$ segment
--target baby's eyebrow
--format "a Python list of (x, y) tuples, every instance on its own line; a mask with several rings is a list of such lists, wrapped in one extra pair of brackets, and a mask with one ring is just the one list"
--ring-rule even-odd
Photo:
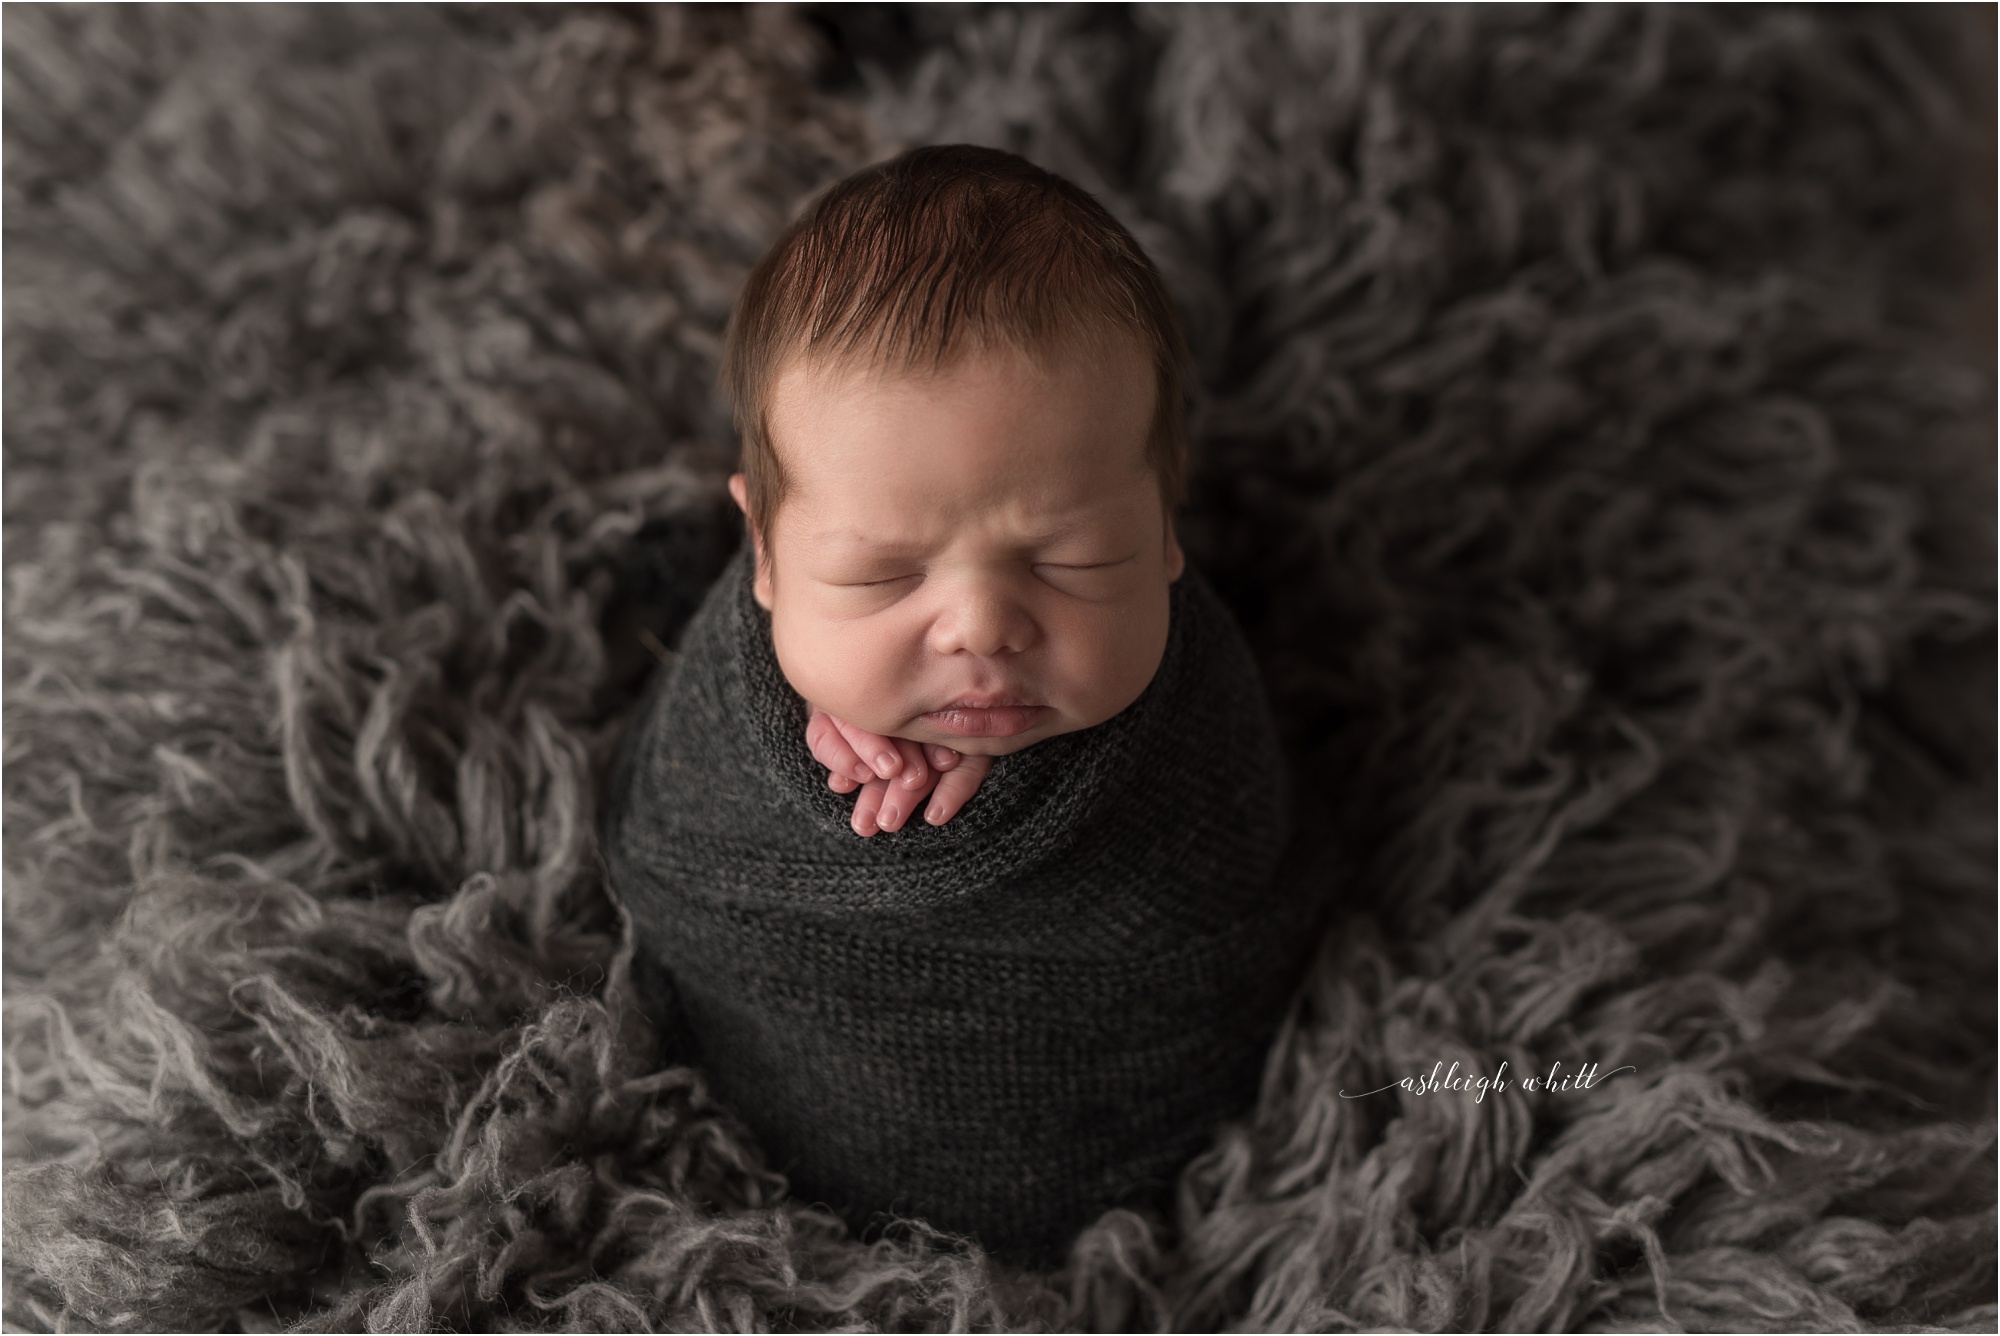
[[(802, 536), (803, 543), (810, 547), (831, 552), (865, 550), (869, 556), (896, 557), (920, 557), (930, 554), (938, 544), (917, 538), (885, 537), (854, 528), (830, 528), (806, 531)], [(1018, 545), (1023, 548), (1041, 548), (1076, 536), (1089, 534), (1102, 527), (1098, 518), (1088, 515), (1079, 515), (1022, 537)]]

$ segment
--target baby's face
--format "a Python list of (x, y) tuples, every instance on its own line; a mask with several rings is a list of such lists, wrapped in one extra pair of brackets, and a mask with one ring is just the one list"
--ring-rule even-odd
[[(1156, 393), (1153, 368), (1136, 340), (1093, 355), (1036, 357), (1004, 347), (966, 354), (939, 374), (887, 373), (861, 365), (789, 362), (776, 378), (767, 420), (788, 484), (756, 581), (757, 600), (770, 611), (777, 659), (791, 685), (811, 704), (869, 731), (996, 756), (1105, 721), (1133, 702), (1155, 676), (1167, 641), (1169, 586), (1182, 572), (1182, 558), (1144, 451)], [(741, 504), (741, 475), (730, 484)]]

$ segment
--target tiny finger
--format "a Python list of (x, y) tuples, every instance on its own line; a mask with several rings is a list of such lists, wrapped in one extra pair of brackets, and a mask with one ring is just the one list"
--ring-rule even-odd
[(873, 774), (884, 779), (893, 778), (902, 767), (902, 757), (893, 740), (829, 716), (841, 735), (863, 761), (872, 767)]
[(925, 814), (926, 821), (933, 825), (942, 825), (956, 814), (975, 793), (991, 767), (992, 758), (979, 756), (964, 757), (964, 762), (942, 776), (933, 792)]
[(961, 754), (951, 748), (940, 745), (931, 745), (925, 749), (927, 757), (930, 761), (933, 769), (942, 773), (950, 770), (956, 766), (961, 758)]
[(920, 744), (902, 739), (894, 739), (895, 744), (902, 757), (903, 764), (898, 776), (898, 784), (906, 790), (927, 789), (932, 775), (924, 757), (924, 749)]
[(943, 777), (929, 770), (920, 788), (907, 789), (899, 782), (874, 781), (883, 784), (885, 792), (877, 818), (877, 823), (882, 830), (900, 830), (910, 817), (924, 807), (926, 798)]
[(851, 826), (858, 835), (869, 838), (881, 829), (877, 817), (888, 786), (883, 780), (873, 780), (862, 787), (851, 817)]
[(828, 775), (827, 784), (835, 793), (845, 794), (852, 792), (860, 786), (860, 782), (848, 775), (837, 772), (833, 772)]
[[(808, 724), (807, 737), (812, 756), (831, 771), (861, 781), (873, 777), (874, 771), (860, 758), (842, 735), (834, 718), (817, 709)], [(847, 792), (852, 788), (837, 790)]]

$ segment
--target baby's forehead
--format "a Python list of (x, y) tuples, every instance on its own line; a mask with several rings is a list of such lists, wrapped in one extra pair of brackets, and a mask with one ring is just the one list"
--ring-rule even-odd
[(1149, 445), (1159, 393), (1150, 360), (1135, 341), (1106, 349), (1027, 349), (1005, 344), (968, 348), (938, 367), (879, 357), (797, 356), (785, 365), (773, 393), (766, 440), (782, 480), (770, 514), (795, 513), (788, 527), (826, 531), (826, 543), (874, 541), (903, 530), (927, 547), (943, 541), (938, 531), (960, 521), (1005, 531), (1023, 544), (1059, 541), (1058, 531), (1116, 525), (1106, 508), (1129, 507), (1130, 494), (1158, 483)]

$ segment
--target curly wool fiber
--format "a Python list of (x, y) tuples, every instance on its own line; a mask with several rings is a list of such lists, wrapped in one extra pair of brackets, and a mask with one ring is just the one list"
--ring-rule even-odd
[[(1975, 119), (1950, 17), (1882, 11), (1553, 7), (459, 8), (8, 6), (5, 18), (7, 1316), (20, 1327), (381, 1329), (1990, 1329), (1994, 1321), (1992, 387), (1954, 347), (1949, 194)], [(1266, 1062), (1260, 1103), (1181, 1175), (1172, 1220), (1108, 1213), (1050, 1274), (1019, 1273), (916, 1221), (869, 1243), (795, 1200), (683, 1054), (674, 1025), (632, 1005), (627, 928), (600, 875), (597, 794), (642, 680), (733, 549), (728, 418), (713, 389), (721, 326), (746, 268), (812, 188), (909, 143), (957, 141), (1012, 147), (1100, 195), (1150, 250), (1186, 312), (1201, 376), (1185, 542), (1247, 629), (1288, 745), (1331, 926)], [(1633, 1069), (1584, 1092), (1416, 1093), (1393, 1084), (1433, 1065), (1540, 1072), (1556, 1061)]]

